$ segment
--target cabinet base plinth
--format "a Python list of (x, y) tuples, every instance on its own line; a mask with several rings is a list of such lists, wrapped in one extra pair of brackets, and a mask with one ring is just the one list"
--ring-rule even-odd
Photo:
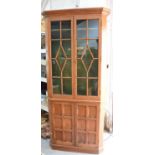
[(102, 148), (98, 148), (86, 147), (80, 147), (68, 146), (60, 145), (52, 144), (51, 147), (52, 149), (57, 150), (63, 151), (76, 152), (87, 153), (98, 154), (103, 151), (103, 146)]

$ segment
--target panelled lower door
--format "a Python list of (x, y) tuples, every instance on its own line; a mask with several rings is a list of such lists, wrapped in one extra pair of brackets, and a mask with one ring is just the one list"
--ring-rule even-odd
[(64, 145), (74, 145), (74, 115), (73, 110), (74, 112), (73, 103), (71, 102), (61, 102), (56, 100), (62, 98), (69, 99), (73, 98), (73, 44), (73, 18), (71, 17), (67, 17), (63, 18), (57, 17), (59, 18), (52, 18), (50, 22), (50, 31), (51, 36), (49, 36), (50, 40), (50, 48), (51, 53), (48, 53), (49, 58), (47, 59), (50, 61), (51, 65), (49, 65), (49, 73), (51, 70), (51, 76), (49, 76), (49, 86), (51, 90), (52, 90), (50, 95), (49, 93), (49, 97), (54, 98), (55, 98), (55, 100), (49, 103), (51, 108), (50, 114), (51, 116), (50, 117), (52, 121), (52, 142), (53, 144)]
[(53, 131), (52, 143), (54, 144), (67, 145), (74, 145), (74, 107), (72, 103), (66, 102), (60, 102), (53, 101), (52, 104), (52, 111), (51, 109), (52, 115), (52, 124), (53, 128), (52, 133)]
[(98, 145), (98, 128), (99, 108), (98, 103), (88, 102), (85, 102), (81, 103), (77, 103), (76, 114), (77, 114), (76, 119), (76, 128), (77, 126), (76, 133), (76, 146), (82, 147), (86, 147), (90, 146), (95, 147)]

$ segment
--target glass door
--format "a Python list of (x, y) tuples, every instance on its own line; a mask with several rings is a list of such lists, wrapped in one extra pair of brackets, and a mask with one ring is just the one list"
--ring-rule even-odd
[(59, 20), (57, 21), (51, 21), (51, 47), (52, 73), (52, 94), (55, 95), (72, 95), (72, 21), (70, 20)]
[(76, 78), (77, 86), (77, 96), (98, 96), (98, 67), (99, 61), (98, 57), (99, 37), (99, 20), (97, 19), (78, 19), (80, 20), (76, 20), (76, 42), (77, 48), (76, 46), (77, 52), (76, 50), (77, 68), (77, 80)]

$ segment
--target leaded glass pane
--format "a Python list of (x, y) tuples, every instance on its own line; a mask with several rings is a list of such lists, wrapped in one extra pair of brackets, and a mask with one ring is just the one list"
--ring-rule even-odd
[(72, 84), (71, 79), (63, 79), (63, 94), (68, 94), (68, 95), (72, 94)]
[(51, 34), (51, 39), (60, 39), (60, 30), (52, 30), (51, 32), (52, 36)]
[(88, 38), (90, 39), (94, 39), (98, 38), (98, 29), (88, 29)]
[(81, 60), (77, 60), (77, 76), (80, 77), (86, 77), (86, 72)]
[(57, 60), (60, 67), (62, 68), (65, 61), (65, 56), (61, 47), (59, 50), (59, 52), (57, 56)]
[(93, 96), (97, 96), (98, 94), (98, 80), (96, 79), (89, 79), (88, 82), (88, 95)]
[(62, 29), (71, 29), (71, 22), (69, 21), (62, 21)]
[(63, 49), (64, 49), (67, 56), (69, 59), (71, 56), (71, 40), (63, 40), (62, 43)]
[(57, 41), (52, 41), (52, 58), (55, 58), (56, 56), (56, 54), (60, 46), (60, 41), (59, 40)]
[(57, 60), (52, 60), (52, 76), (60, 76), (60, 70), (56, 61)]
[(98, 77), (98, 60), (94, 60), (90, 69), (89, 72), (88, 76), (91, 77)]
[(86, 40), (77, 40), (77, 57), (80, 58), (81, 57), (83, 52), (86, 47)]
[(67, 60), (63, 71), (63, 77), (71, 77), (71, 60)]
[(77, 79), (77, 94), (80, 95), (86, 95), (86, 79)]
[(61, 94), (61, 82), (60, 78), (53, 78), (53, 93), (56, 94)]
[(96, 19), (90, 19), (92, 20), (88, 20), (88, 28), (98, 28), (98, 20)]
[(60, 21), (52, 21), (51, 23), (51, 27), (52, 31), (54, 29), (60, 29)]
[(90, 49), (93, 54), (94, 58), (98, 58), (98, 39), (94, 40), (88, 40), (88, 45)]
[(81, 39), (86, 38), (86, 30), (80, 30), (82, 29), (78, 30), (77, 31), (77, 37), (80, 38), (78, 39), (83, 38)]
[(78, 20), (77, 23), (77, 28), (86, 28), (86, 20)]
[(87, 69), (88, 69), (92, 60), (93, 59), (89, 49), (87, 48), (85, 53), (84, 54), (83, 58), (82, 58)]
[(70, 39), (71, 37), (71, 30), (62, 30), (62, 39)]

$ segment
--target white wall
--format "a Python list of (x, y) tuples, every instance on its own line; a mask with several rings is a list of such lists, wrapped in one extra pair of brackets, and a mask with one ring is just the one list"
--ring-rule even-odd
[(51, 9), (60, 9), (71, 8), (75, 8), (76, 2), (76, 0), (51, 0)]
[[(110, 1), (112, 0), (42, 0), (42, 11), (45, 10), (49, 10), (62, 9), (73, 8), (80, 7), (78, 8), (94, 7), (105, 7), (109, 8), (110, 4)], [(45, 5), (46, 3), (46, 7)]]

